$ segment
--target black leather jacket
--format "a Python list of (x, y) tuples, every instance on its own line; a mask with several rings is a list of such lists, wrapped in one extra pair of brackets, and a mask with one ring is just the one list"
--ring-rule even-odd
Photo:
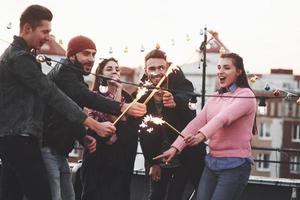
[(69, 120), (75, 123), (80, 124), (86, 119), (86, 115), (83, 113), (81, 108), (67, 97), (64, 93), (59, 90), (54, 83), (47, 78), (41, 71), (41, 64), (37, 62), (34, 55), (30, 51), (24, 39), (20, 37), (15, 36), (13, 42), (5, 51), (1, 56), (0, 71), (0, 136), (7, 135), (29, 134), (41, 139), (43, 134), (43, 118), (46, 105), (53, 108), (63, 115)]
[[(93, 92), (89, 90), (88, 85), (84, 81), (83, 74), (81, 70), (81, 66), (73, 63), (68, 59), (63, 59), (59, 62), (63, 64), (57, 64), (47, 75), (61, 90), (81, 107), (85, 107), (116, 115), (120, 113), (120, 103), (115, 101), (110, 100), (102, 96), (98, 95)], [(69, 121), (63, 115), (49, 107), (47, 109), (45, 121), (45, 135), (43, 143), (44, 146), (47, 146), (58, 153), (66, 155), (71, 151), (74, 145), (75, 140), (80, 140), (86, 133), (85, 128)]]

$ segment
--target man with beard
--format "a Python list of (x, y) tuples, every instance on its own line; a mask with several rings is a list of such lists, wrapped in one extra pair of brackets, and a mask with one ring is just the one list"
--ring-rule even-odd
[[(89, 90), (88, 86), (84, 81), (84, 75), (89, 75), (94, 64), (96, 51), (96, 44), (89, 38), (81, 35), (72, 38), (68, 44), (66, 59), (62, 59), (60, 63), (55, 66), (48, 74), (49, 79), (53, 80), (60, 89), (64, 92), (81, 107), (85, 107), (114, 115), (118, 115), (122, 111), (128, 107), (128, 103), (121, 104), (120, 102), (110, 100)], [(64, 117), (49, 107), (47, 111), (47, 115), (45, 119), (45, 134), (42, 151), (48, 172), (53, 200), (74, 200), (75, 196), (73, 186), (72, 188), (71, 176), (67, 160), (68, 153), (73, 149), (75, 140), (83, 141), (80, 143), (87, 144), (90, 152), (95, 150), (95, 140), (86, 135), (86, 131), (83, 126), (79, 126), (70, 122)], [(146, 110), (146, 106), (137, 102), (129, 109), (128, 114), (134, 116), (141, 116), (145, 114)], [(100, 123), (103, 125), (103, 132), (110, 132), (116, 128), (109, 121)], [(106, 136), (98, 134), (102, 137)]]
[[(181, 200), (183, 196), (184, 190), (187, 182), (189, 179), (196, 190), (204, 166), (205, 146), (202, 144), (192, 148), (187, 149), (169, 163), (164, 163), (160, 160), (153, 160), (153, 157), (158, 155), (170, 146), (177, 137), (177, 134), (171, 129), (162, 125), (156, 125), (150, 134), (145, 130), (141, 129), (139, 136), (141, 146), (145, 160), (145, 164), (146, 172), (150, 180), (149, 195), (148, 200)], [(173, 93), (166, 91), (158, 91), (147, 104), (147, 113), (155, 117), (161, 117), (170, 124), (180, 131), (195, 117), (196, 113), (188, 108), (189, 96), (181, 92)], [(153, 86), (157, 85), (166, 72), (169, 66), (165, 52), (155, 49), (148, 53), (145, 58), (145, 74), (143, 78), (151, 82)], [(192, 92), (194, 89), (192, 83), (186, 79), (182, 71), (180, 70), (174, 73), (171, 73), (161, 87), (179, 91), (188, 91)], [(147, 97), (146, 93), (139, 102), (144, 102)]]

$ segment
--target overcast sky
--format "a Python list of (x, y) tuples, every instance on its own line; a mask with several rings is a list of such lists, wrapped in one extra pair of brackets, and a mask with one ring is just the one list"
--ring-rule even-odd
[[(200, 31), (206, 25), (208, 29), (217, 31), (222, 42), (233, 52), (240, 54), (244, 59), (247, 70), (253, 73), (268, 73), (271, 68), (286, 68), (293, 69), (296, 74), (300, 75), (300, 1), (296, 0), (225, 0), (180, 0), (113, 0), (83, 1), (75, 0), (71, 1), (51, 0), (22, 1), (12, 0), (6, 1), (0, 0), (0, 49), (1, 53), (7, 44), (1, 40), (11, 41), (14, 34), (18, 34), (19, 18), (22, 11), (31, 4), (41, 4), (51, 9), (54, 15), (52, 26), (52, 33), (59, 39), (63, 40), (65, 47), (70, 38), (80, 34), (88, 36), (94, 40), (98, 49), (97, 58), (102, 57), (114, 56), (119, 60), (119, 64), (133, 67), (143, 64), (143, 57), (146, 52), (153, 49), (156, 43), (160, 44), (162, 50), (166, 51), (170, 60), (180, 65), (198, 58), (196, 51), (204, 37), (200, 35)], [(146, 49), (144, 53), (140, 53), (141, 44)], [(13, 23), (10, 30), (6, 28), (9, 22)], [(109, 47), (112, 47), (113, 54), (109, 54)], [(128, 53), (123, 52), (126, 45), (128, 49)], [(187, 34), (191, 40), (187, 42)]]

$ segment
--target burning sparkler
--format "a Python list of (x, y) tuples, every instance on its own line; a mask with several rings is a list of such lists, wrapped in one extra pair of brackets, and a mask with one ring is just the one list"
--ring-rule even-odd
[[(153, 117), (152, 115), (146, 115), (143, 120), (141, 124), (140, 125), (141, 128), (145, 128), (149, 126), (148, 125), (149, 122), (155, 123), (153, 124), (160, 125), (165, 124), (171, 128), (173, 130), (180, 136), (183, 138), (185, 137), (177, 130), (177, 129), (167, 122), (161, 118), (157, 117)], [(150, 129), (149, 128), (146, 130), (150, 133), (151, 132), (153, 131), (153, 127), (150, 132), (149, 131)]]
[(168, 75), (174, 71), (180, 70), (179, 69), (179, 67), (174, 65), (173, 65), (169, 66), (169, 67), (166, 72), (160, 80), (158, 84), (157, 84), (155, 89), (152, 90), (152, 91), (144, 102), (144, 104), (147, 104), (149, 101), (154, 95), (158, 90), (157, 88), (159, 88), (163, 82), (168, 76)]
[(118, 117), (113, 123), (113, 125), (117, 125), (116, 124), (126, 113), (143, 95), (147, 92), (147, 88), (143, 87), (139, 88), (138, 87), (138, 91), (136, 97), (128, 106)]

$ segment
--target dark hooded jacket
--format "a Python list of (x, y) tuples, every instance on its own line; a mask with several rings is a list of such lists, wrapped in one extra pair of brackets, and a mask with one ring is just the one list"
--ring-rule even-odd
[[(170, 73), (166, 82), (166, 88), (170, 89), (171, 93), (172, 93), (176, 104), (176, 108), (168, 108), (162, 107), (161, 113), (158, 112), (153, 98), (147, 103), (147, 114), (151, 114), (154, 116), (162, 117), (166, 121), (180, 131), (182, 131), (185, 127), (196, 115), (196, 111), (189, 109), (188, 104), (191, 97), (186, 93), (194, 91), (193, 85), (190, 81), (186, 79), (182, 71), (180, 70), (176, 73)], [(175, 131), (165, 125), (154, 126), (153, 132), (149, 133), (145, 130), (141, 128), (139, 135), (141, 147), (145, 158), (145, 166), (147, 171), (152, 165), (161, 163), (161, 161), (153, 160), (154, 157), (162, 153), (171, 147), (169, 146), (174, 142), (178, 135)], [(185, 148), (179, 156), (180, 163), (191, 173), (195, 183), (198, 181), (204, 166), (204, 158), (206, 154), (205, 145), (201, 144), (194, 147)], [(144, 102), (148, 95), (146, 94), (138, 101)], [(165, 144), (167, 140), (169, 144)]]
[[(102, 96), (98, 95), (93, 92), (89, 90), (88, 85), (84, 81), (83, 73), (81, 65), (76, 63), (72, 63), (69, 59), (62, 59), (59, 64), (58, 64), (49, 72), (47, 76), (68, 96), (82, 108), (85, 107), (116, 115), (120, 113), (120, 103), (108, 99)], [(45, 119), (45, 135), (43, 145), (51, 148), (55, 153), (66, 155), (73, 149), (75, 140), (80, 140), (86, 135), (86, 131), (84, 127), (71, 122), (61, 114), (50, 107), (48, 107)]]

